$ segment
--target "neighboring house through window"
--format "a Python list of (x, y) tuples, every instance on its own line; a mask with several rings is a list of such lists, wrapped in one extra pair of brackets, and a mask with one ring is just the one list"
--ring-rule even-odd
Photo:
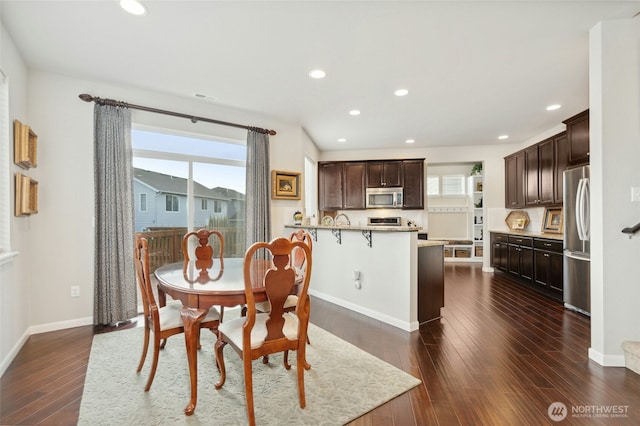
[(166, 196), (166, 211), (169, 212), (179, 212), (179, 200), (177, 196), (168, 194)]
[(142, 212), (147, 212), (147, 195), (146, 193), (142, 193), (140, 194), (139, 195), (139, 211)]

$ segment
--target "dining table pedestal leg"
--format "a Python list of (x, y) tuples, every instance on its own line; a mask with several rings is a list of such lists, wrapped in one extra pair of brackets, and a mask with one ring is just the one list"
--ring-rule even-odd
[(185, 341), (189, 368), (191, 391), (191, 397), (189, 402), (184, 411), (186, 415), (193, 415), (197, 401), (197, 354), (199, 341), (200, 327), (201, 320), (207, 315), (207, 310), (184, 307), (181, 310), (181, 314), (184, 324)]

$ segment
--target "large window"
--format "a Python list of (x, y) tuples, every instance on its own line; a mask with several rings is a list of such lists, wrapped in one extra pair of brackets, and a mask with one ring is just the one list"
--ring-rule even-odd
[(135, 128), (132, 133), (135, 200), (138, 204), (135, 218), (135, 231), (148, 234), (154, 232), (167, 236), (175, 229), (176, 238), (184, 234), (186, 229), (217, 229), (223, 233), (225, 240), (225, 257), (243, 256), (244, 248), (245, 182), (246, 142), (216, 138), (206, 135), (188, 136)]

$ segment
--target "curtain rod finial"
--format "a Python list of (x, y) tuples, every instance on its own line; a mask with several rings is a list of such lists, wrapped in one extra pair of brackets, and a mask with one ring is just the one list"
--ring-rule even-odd
[(80, 94), (79, 97), (82, 100), (86, 102), (90, 102), (94, 99), (93, 98), (91, 95), (87, 94)]
[(268, 134), (272, 136), (276, 135), (277, 134), (276, 131), (272, 130), (268, 130)]

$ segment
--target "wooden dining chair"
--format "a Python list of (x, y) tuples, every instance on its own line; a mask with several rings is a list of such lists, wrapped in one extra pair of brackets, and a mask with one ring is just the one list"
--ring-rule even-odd
[[(140, 373), (145, 361), (150, 339), (150, 334), (153, 333), (153, 343), (154, 349), (152, 365), (145, 388), (145, 392), (150, 390), (157, 368), (160, 349), (164, 349), (168, 337), (184, 332), (184, 325), (181, 315), (182, 303), (171, 303), (163, 307), (158, 306), (153, 291), (150, 278), (149, 257), (148, 244), (146, 238), (136, 235), (134, 259), (137, 280), (143, 301), (145, 335), (142, 353), (136, 372)], [(211, 308), (200, 324), (200, 328), (206, 328), (217, 334), (220, 316), (216, 308)]]
[[(306, 338), (309, 320), (308, 299), (307, 294), (312, 263), (311, 252), (308, 245), (300, 241), (293, 242), (286, 238), (280, 237), (268, 243), (262, 242), (255, 243), (246, 251), (243, 265), (246, 304), (247, 308), (246, 316), (221, 323), (218, 330), (218, 338), (215, 345), (216, 360), (220, 371), (220, 381), (214, 385), (218, 390), (224, 385), (226, 378), (223, 350), (227, 343), (236, 351), (243, 361), (248, 418), (250, 425), (255, 425), (252, 374), (252, 361), (269, 354), (293, 350), (298, 354), (296, 364), (299, 402), (302, 409), (306, 406), (304, 384)], [(294, 251), (299, 248), (305, 256), (307, 272), (301, 279), (291, 267), (290, 260)], [(259, 313), (256, 309), (254, 289), (264, 287), (271, 309), (269, 313)], [(297, 284), (299, 289), (299, 300), (295, 312), (285, 312), (285, 302)], [(272, 254), (272, 261), (257, 259), (255, 255), (258, 250), (264, 250)]]
[[(306, 266), (306, 257), (301, 249), (295, 248), (291, 257), (290, 262), (291, 267), (295, 270), (298, 275), (302, 276), (307, 273)], [(290, 241), (302, 241), (308, 246), (310, 251), (312, 250), (312, 235), (303, 229), (299, 229), (299, 230), (292, 232), (289, 237)], [(284, 306), (285, 312), (294, 312), (298, 303), (298, 295), (289, 295), (286, 300)], [(257, 311), (262, 312), (270, 312), (270, 306), (268, 301), (264, 301), (256, 304)], [(285, 366), (288, 366), (288, 354), (286, 350), (283, 359)], [(268, 356), (263, 356), (263, 363), (268, 363)], [(305, 361), (305, 368), (310, 370), (311, 366), (307, 363)], [(310, 310), (310, 301), (307, 301), (306, 307)], [(309, 336), (307, 336), (307, 343), (310, 344)]]
[[(190, 232), (183, 237), (182, 244), (182, 250), (184, 258), (184, 267), (186, 268), (188, 263), (193, 260), (196, 268), (201, 270), (203, 276), (208, 277), (207, 271), (213, 267), (215, 258), (219, 260), (219, 271), (223, 271), (224, 259), (224, 238), (220, 231), (204, 229)], [(223, 321), (224, 307), (220, 306), (219, 309), (220, 317), (220, 321)], [(197, 240), (196, 245), (192, 247), (190, 245), (190, 240)], [(214, 236), (212, 245), (211, 235)]]

